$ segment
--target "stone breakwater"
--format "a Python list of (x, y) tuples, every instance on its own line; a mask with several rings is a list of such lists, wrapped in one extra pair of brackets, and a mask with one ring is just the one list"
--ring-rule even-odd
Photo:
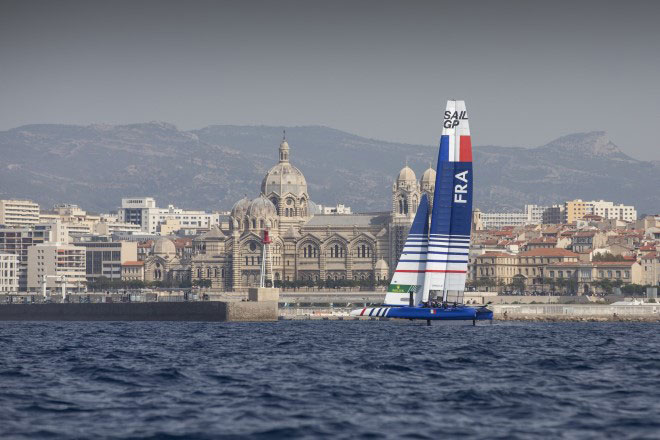
[(491, 306), (494, 312), (494, 319), (499, 320), (531, 321), (550, 322), (572, 321), (587, 322), (655, 322), (660, 321), (660, 304), (646, 304), (644, 305), (495, 305)]
[(278, 317), (278, 304), (274, 301), (257, 302), (241, 301), (201, 301), (197, 302), (160, 302), (138, 303), (73, 303), (12, 304), (0, 305), (0, 321), (206, 321), (229, 322), (253, 322), (276, 321)]

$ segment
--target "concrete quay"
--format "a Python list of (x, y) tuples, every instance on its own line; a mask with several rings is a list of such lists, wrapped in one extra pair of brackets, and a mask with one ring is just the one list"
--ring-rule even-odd
[(194, 302), (155, 302), (133, 303), (51, 303), (29, 304), (8, 304), (0, 305), (0, 321), (204, 321), (227, 322), (266, 322), (278, 320), (278, 307), (276, 301), (253, 302), (245, 301), (198, 301)]
[(560, 321), (628, 321), (653, 322), (660, 321), (660, 304), (618, 305), (567, 304), (560, 304), (544, 305), (522, 304), (518, 305), (491, 305), (490, 307), (494, 312), (494, 320), (541, 321), (555, 322)]

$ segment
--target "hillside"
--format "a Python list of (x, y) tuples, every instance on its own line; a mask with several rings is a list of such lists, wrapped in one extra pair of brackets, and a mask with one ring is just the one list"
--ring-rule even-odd
[[(0, 197), (30, 198), (47, 207), (59, 202), (76, 203), (91, 211), (115, 210), (124, 196), (154, 196), (162, 207), (171, 204), (190, 209), (229, 209), (242, 195), (257, 196), (263, 174), (275, 163), (283, 127), (245, 126), (213, 126), (191, 131), (181, 131), (171, 124), (156, 122), (115, 126), (28, 125), (0, 132)], [(655, 188), (660, 187), (660, 167), (657, 163), (638, 161), (624, 154), (601, 131), (564, 136), (544, 146), (529, 148), (490, 146), (476, 147), (474, 153), (476, 187), (475, 204), (483, 210), (520, 210), (525, 203), (552, 203), (571, 198), (600, 198), (635, 204), (640, 212), (660, 212), (660, 198)], [(392, 181), (407, 160), (419, 177), (430, 161), (435, 162), (436, 147), (401, 144), (368, 139), (326, 127), (286, 127), (293, 163), (305, 173), (312, 201), (324, 204), (345, 203), (360, 211), (389, 210)]]

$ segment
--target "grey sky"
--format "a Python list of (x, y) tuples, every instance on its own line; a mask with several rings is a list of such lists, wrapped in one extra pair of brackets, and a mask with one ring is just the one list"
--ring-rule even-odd
[(446, 98), (467, 99), (475, 144), (535, 146), (573, 131), (606, 130), (623, 150), (637, 158), (660, 159), (660, 144), (657, 133), (660, 121), (660, 2), (617, 1), (551, 2), (522, 1), (456, 2), (315, 1), (224, 2), (178, 1), (37, 2), (0, 0), (0, 130), (30, 123), (123, 123), (164, 120), (186, 129), (212, 124), (325, 125), (373, 138), (434, 145), (441, 132), (440, 120)]

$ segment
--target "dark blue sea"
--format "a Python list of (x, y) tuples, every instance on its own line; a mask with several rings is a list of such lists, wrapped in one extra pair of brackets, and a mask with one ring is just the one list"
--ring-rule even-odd
[(426, 325), (406, 322), (292, 321), (272, 323), (44, 323), (0, 322), (0, 438), (97, 439), (338, 438), (481, 438), (485, 439), (548, 438), (660, 438), (660, 325), (648, 323), (531, 323), (497, 322), (493, 325)]

